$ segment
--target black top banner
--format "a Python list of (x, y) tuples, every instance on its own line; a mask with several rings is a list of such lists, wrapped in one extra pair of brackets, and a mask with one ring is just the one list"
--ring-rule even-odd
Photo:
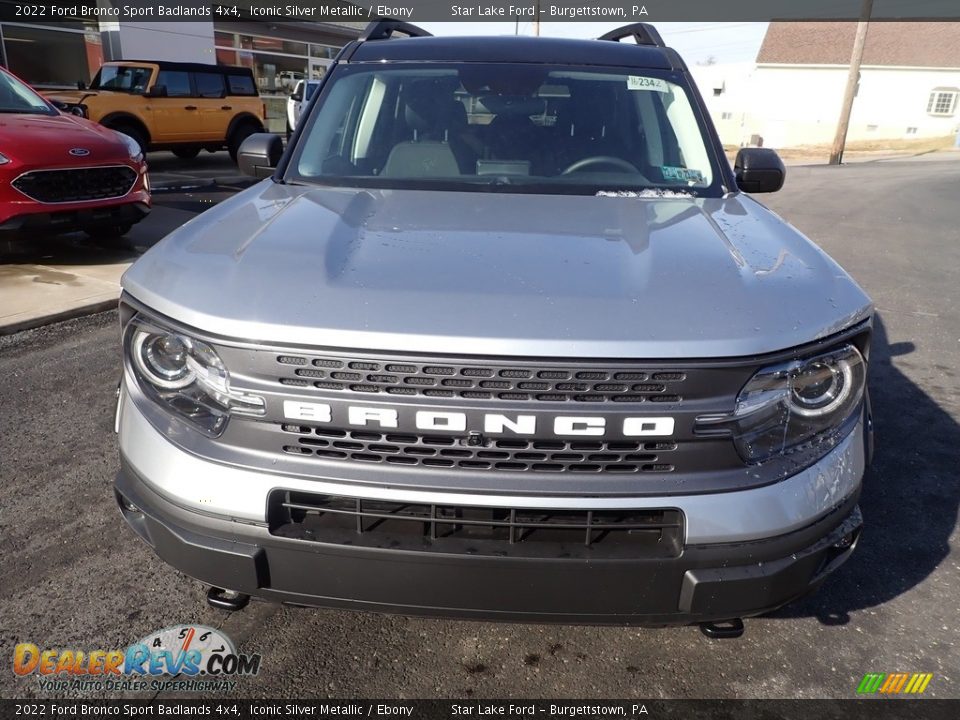
[[(0, 20), (20, 22), (53, 22), (84, 18), (121, 21), (132, 20), (148, 22), (258, 20), (270, 21), (363, 22), (384, 17), (414, 22), (422, 21), (481, 22), (485, 21), (598, 22), (728, 21), (732, 22), (786, 20), (805, 21), (858, 20), (863, 10), (863, 0), (629, 0), (625, 2), (580, 0), (392, 0), (350, 3), (339, 0), (126, 0), (63, 0), (35, 2), (0, 0)], [(960, 0), (874, 0), (870, 16), (872, 21), (911, 20), (960, 20)]]

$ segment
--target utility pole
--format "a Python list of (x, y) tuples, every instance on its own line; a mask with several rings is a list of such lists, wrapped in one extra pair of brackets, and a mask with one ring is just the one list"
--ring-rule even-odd
[(535, 18), (533, 22), (533, 32), (534, 36), (540, 36), (540, 0), (536, 0), (534, 10), (535, 14)]
[(829, 165), (839, 165), (842, 159), (854, 100), (859, 83), (860, 75), (860, 69), (872, 8), (873, 0), (863, 0), (852, 53), (846, 87), (840, 116), (829, 160)]

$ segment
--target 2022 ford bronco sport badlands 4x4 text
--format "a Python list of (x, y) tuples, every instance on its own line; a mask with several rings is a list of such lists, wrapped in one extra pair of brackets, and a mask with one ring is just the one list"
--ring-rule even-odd
[(870, 451), (870, 414), (865, 382), (873, 306), (855, 282), (813, 244), (742, 191), (775, 191), (783, 183), (784, 167), (769, 149), (745, 149), (733, 173), (683, 62), (648, 25), (628, 26), (597, 41), (518, 38), (433, 38), (402, 22), (381, 21), (344, 49), (307, 109), (285, 154), (275, 136), (253, 135), (240, 150), (240, 166), (273, 176), (196, 218), (148, 252), (125, 274), (121, 308), (125, 364), (117, 418), (122, 464), (115, 491), (129, 525), (166, 561), (211, 586), (211, 603), (238, 608), (249, 594), (287, 603), (473, 617), (635, 624), (700, 622), (712, 632), (740, 630), (740, 617), (770, 611), (817, 586), (850, 555), (860, 532), (858, 494)]

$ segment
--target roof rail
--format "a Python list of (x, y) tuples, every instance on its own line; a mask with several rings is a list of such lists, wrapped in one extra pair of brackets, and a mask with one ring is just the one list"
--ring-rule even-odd
[(624, 38), (633, 37), (638, 45), (651, 45), (659, 47), (666, 47), (658, 31), (651, 25), (647, 23), (635, 23), (622, 26), (606, 33), (597, 39), (602, 40), (606, 40), (618, 42)]
[(360, 41), (377, 40), (383, 40), (391, 38), (395, 32), (411, 37), (428, 37), (432, 34), (415, 25), (401, 21), (389, 19), (370, 21), (359, 38)]

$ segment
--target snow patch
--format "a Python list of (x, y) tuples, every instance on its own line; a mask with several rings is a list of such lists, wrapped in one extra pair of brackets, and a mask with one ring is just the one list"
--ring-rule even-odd
[(691, 199), (696, 197), (695, 194), (685, 191), (678, 191), (666, 189), (646, 189), (639, 191), (618, 190), (616, 191), (598, 191), (595, 196), (600, 197), (637, 198), (646, 199), (652, 198), (659, 199)]

